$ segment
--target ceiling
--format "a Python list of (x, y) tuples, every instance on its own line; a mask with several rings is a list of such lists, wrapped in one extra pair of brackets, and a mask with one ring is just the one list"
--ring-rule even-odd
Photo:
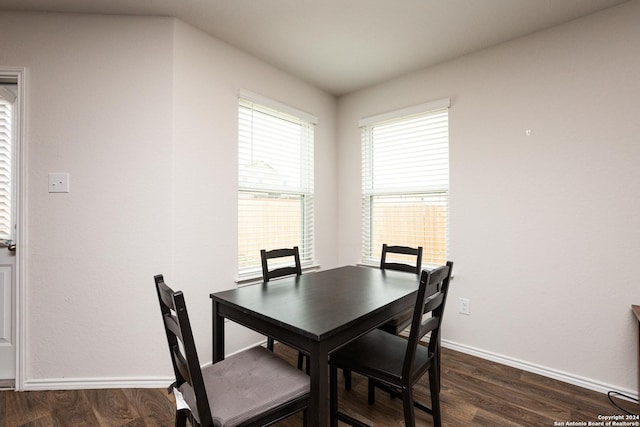
[(0, 10), (163, 16), (176, 17), (284, 71), (294, 75), (336, 96), (342, 95), (380, 82), (553, 26), (623, 3), (628, 0), (0, 0)]

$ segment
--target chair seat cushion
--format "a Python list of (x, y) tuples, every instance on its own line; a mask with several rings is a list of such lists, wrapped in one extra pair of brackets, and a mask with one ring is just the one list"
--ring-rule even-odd
[[(393, 384), (400, 384), (401, 373), (408, 343), (407, 339), (376, 329), (361, 337), (330, 355), (330, 362), (339, 368), (346, 369)], [(430, 355), (426, 347), (418, 344), (413, 369), (412, 376), (425, 371), (433, 360), (433, 355)]]
[[(231, 356), (217, 363), (204, 367), (202, 372), (214, 424), (221, 427), (234, 426), (270, 409), (309, 393), (310, 389), (309, 377), (263, 347), (255, 347)], [(199, 420), (193, 389), (186, 383), (179, 387), (195, 418)]]

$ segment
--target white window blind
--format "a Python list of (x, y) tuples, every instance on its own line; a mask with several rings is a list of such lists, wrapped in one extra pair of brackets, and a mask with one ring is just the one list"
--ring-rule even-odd
[(361, 121), (362, 151), (362, 208), (363, 240), (362, 257), (364, 263), (379, 264), (382, 244), (423, 247), (423, 263), (441, 265), (447, 263), (449, 248), (449, 160), (448, 113), (449, 99), (440, 101)]
[(294, 115), (289, 107), (286, 112), (258, 103), (254, 100), (241, 97), (239, 101), (239, 192), (238, 196), (239, 230), (238, 240), (239, 254), (239, 277), (254, 275), (261, 271), (260, 250), (298, 246), (302, 264), (311, 264), (313, 259), (313, 158), (314, 122), (304, 113)]
[(12, 143), (14, 131), (14, 122), (13, 118), (14, 104), (16, 97), (11, 91), (4, 87), (0, 86), (0, 239), (5, 240), (12, 240), (13, 236), (12, 215), (13, 211), (12, 200), (12, 173)]

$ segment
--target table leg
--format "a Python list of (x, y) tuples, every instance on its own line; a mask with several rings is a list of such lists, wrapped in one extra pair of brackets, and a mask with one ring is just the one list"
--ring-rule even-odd
[(328, 364), (328, 353), (326, 345), (322, 343), (317, 343), (312, 349), (309, 360), (310, 368), (310, 380), (311, 396), (308, 411), (308, 426), (329, 426), (329, 408), (328, 395), (329, 391)]
[(224, 318), (218, 314), (219, 303), (213, 300), (212, 315), (212, 325), (213, 335), (212, 339), (213, 347), (213, 353), (212, 357), (214, 363), (224, 360), (225, 354), (225, 343), (224, 322)]

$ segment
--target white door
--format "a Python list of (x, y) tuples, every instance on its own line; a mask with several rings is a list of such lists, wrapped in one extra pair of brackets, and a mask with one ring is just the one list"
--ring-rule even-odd
[(0, 67), (0, 380), (1, 384), (14, 381), (16, 374), (16, 247), (14, 242), (16, 237), (16, 176), (16, 147), (18, 139), (18, 114), (20, 110), (18, 103), (18, 78), (9, 74), (4, 74)]

